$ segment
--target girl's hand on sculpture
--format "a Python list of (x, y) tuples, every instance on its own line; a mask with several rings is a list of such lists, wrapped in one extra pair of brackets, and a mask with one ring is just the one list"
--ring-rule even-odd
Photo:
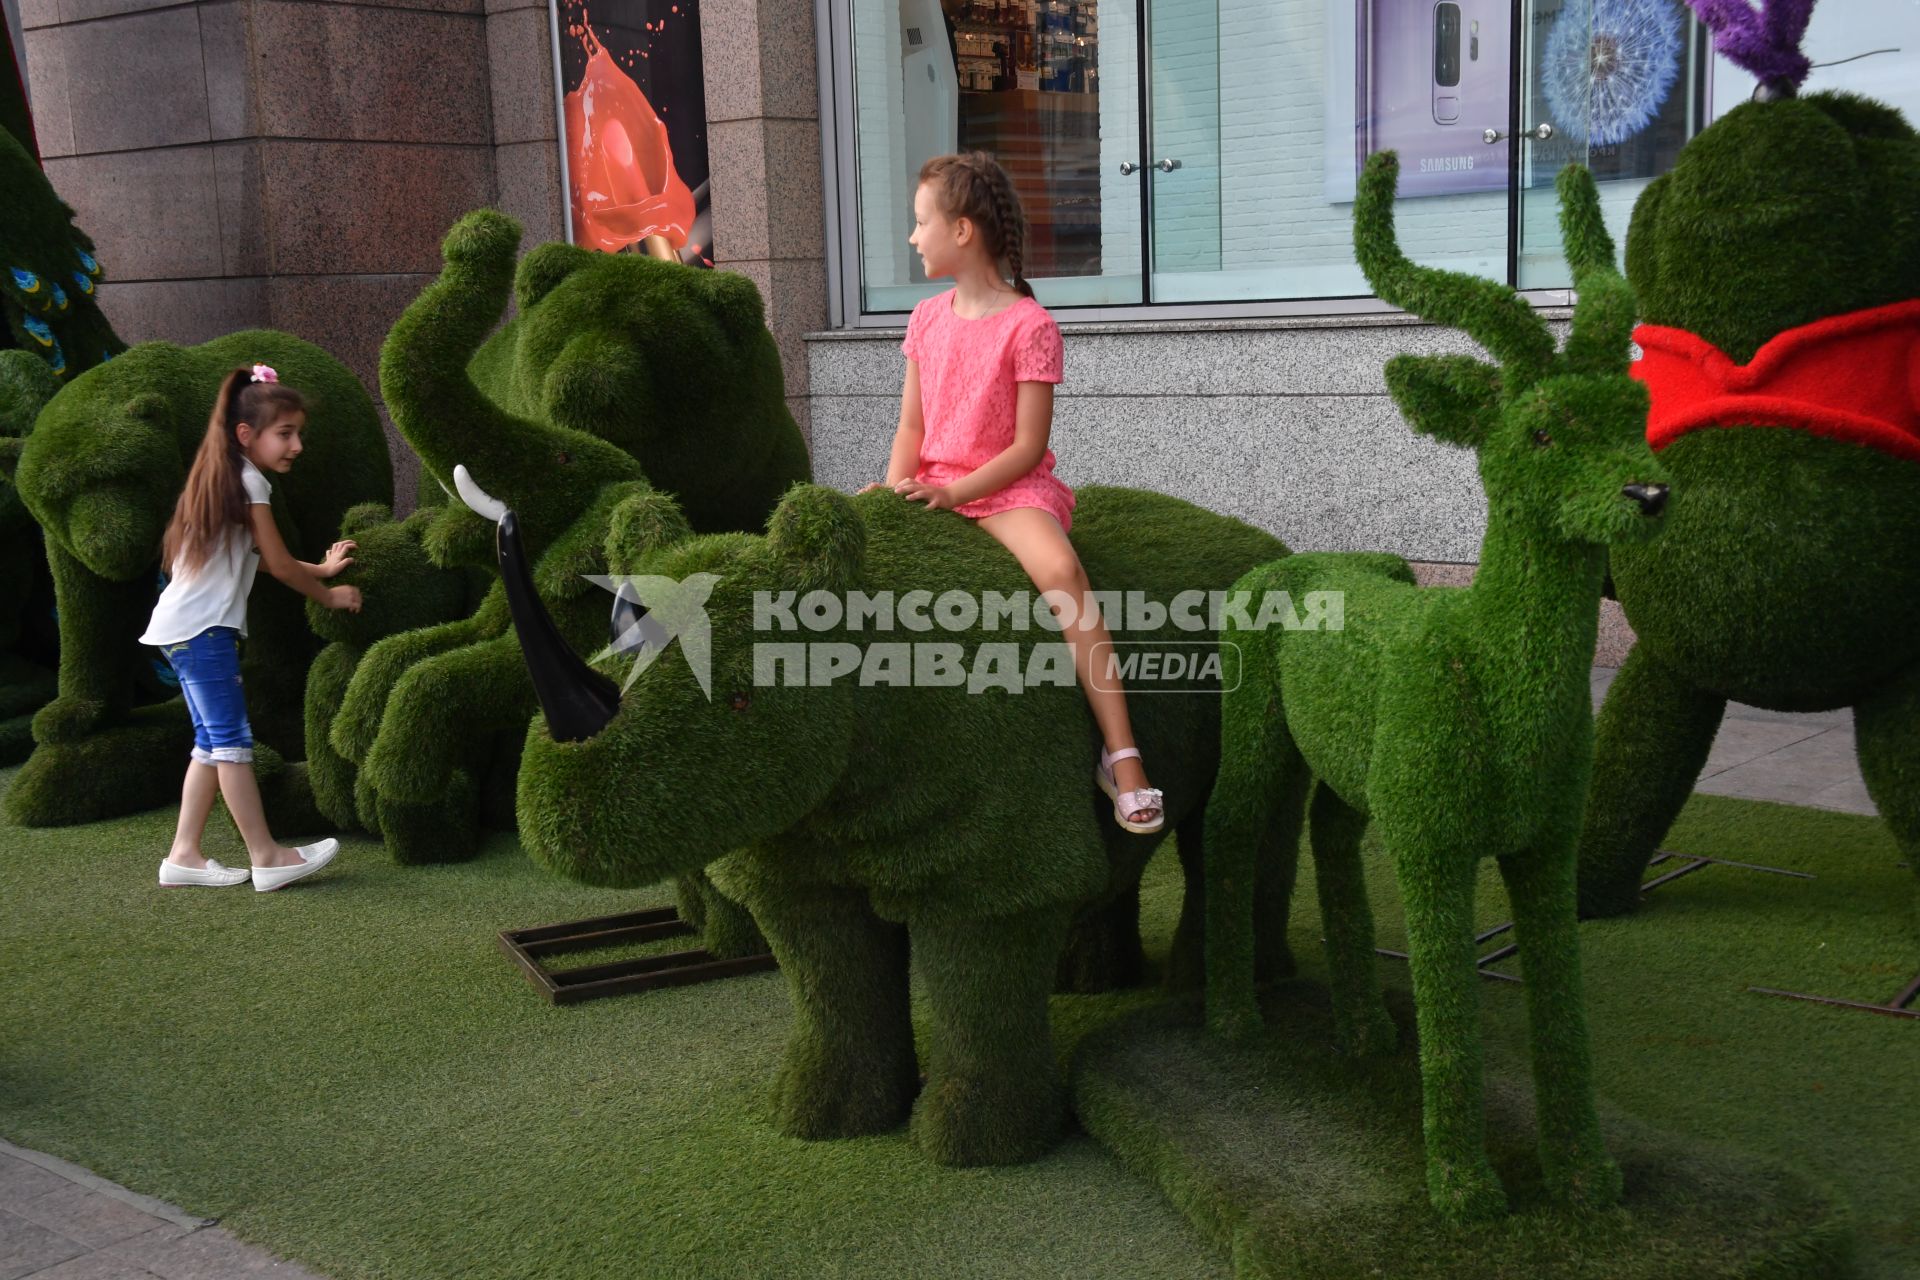
[(896, 491), (909, 500), (926, 502), (929, 510), (952, 509), (957, 505), (949, 487), (933, 485), (913, 480), (905, 480), (895, 486)]
[(358, 588), (351, 586), (338, 586), (327, 589), (327, 607), (334, 609), (344, 609), (356, 613), (360, 611), (362, 603), (362, 596)]
[(356, 543), (351, 540), (342, 540), (334, 543), (316, 568), (319, 577), (328, 578), (335, 576), (354, 561), (348, 553), (356, 548)]

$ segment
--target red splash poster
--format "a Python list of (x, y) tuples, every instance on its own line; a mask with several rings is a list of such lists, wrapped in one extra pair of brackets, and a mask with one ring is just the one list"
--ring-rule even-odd
[(609, 252), (637, 252), (703, 266), (712, 266), (704, 87), (697, 0), (556, 0), (562, 145), (569, 199), (570, 238), (576, 244)]

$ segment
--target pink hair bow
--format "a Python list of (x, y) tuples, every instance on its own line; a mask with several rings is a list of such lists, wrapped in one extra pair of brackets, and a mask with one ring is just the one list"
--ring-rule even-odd
[(250, 381), (255, 382), (274, 383), (278, 381), (277, 372), (270, 366), (263, 364), (253, 364)]

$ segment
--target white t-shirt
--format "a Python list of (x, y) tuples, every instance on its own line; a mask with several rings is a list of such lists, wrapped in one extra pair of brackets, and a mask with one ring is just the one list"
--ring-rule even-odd
[[(214, 547), (206, 562), (193, 575), (185, 577), (174, 570), (157, 602), (146, 631), (139, 637), (139, 643), (153, 645), (178, 644), (216, 626), (234, 627), (245, 636), (247, 602), (260, 558), (249, 526), (229, 526), (222, 543)], [(248, 459), (242, 457), (242, 481), (249, 504), (270, 504), (271, 485), (262, 472)]]

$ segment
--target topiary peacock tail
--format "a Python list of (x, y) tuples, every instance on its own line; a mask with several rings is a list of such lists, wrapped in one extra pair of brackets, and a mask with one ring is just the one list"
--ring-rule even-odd
[(1800, 47), (1815, 0), (1762, 0), (1757, 12), (1748, 0), (1686, 0), (1713, 35), (1715, 50), (1759, 79), (1756, 98), (1794, 97), (1810, 72), (1811, 63)]
[(73, 223), (74, 213), (55, 193), (30, 151), (10, 132), (0, 130), (0, 306), (6, 318), (6, 344), (36, 354), (63, 383), (126, 349), (98, 306), (98, 286), (104, 273), (89, 238)]

